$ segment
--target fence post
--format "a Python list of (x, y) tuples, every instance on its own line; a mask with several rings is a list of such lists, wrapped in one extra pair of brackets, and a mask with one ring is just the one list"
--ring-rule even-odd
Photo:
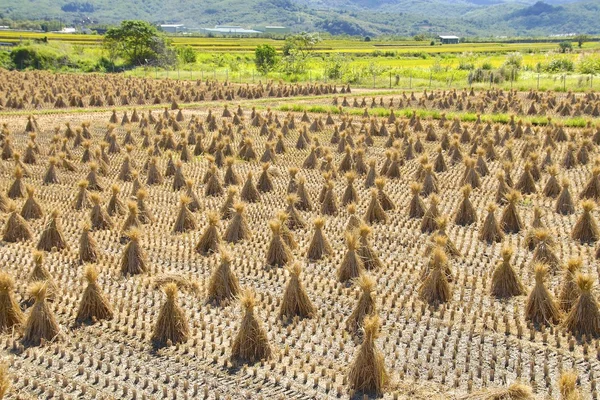
[(537, 84), (537, 90), (539, 90), (540, 78), (540, 74), (538, 71)]
[(566, 93), (566, 74), (563, 74), (563, 89)]
[(391, 90), (392, 86), (392, 73), (390, 70), (389, 75), (389, 87)]

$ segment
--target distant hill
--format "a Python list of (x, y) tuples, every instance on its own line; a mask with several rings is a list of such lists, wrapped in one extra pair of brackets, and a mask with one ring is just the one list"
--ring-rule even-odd
[(203, 0), (7, 0), (0, 3), (0, 17), (15, 19), (60, 19), (69, 23), (91, 19), (101, 24), (116, 23), (124, 19), (142, 19), (157, 23), (182, 23), (189, 27), (210, 27), (217, 24), (234, 24), (248, 27), (264, 25), (283, 25), (291, 27), (295, 31), (324, 31), (334, 34), (365, 35), (392, 34), (410, 36), (420, 33), (453, 34), (464, 36), (482, 36), (555, 35), (571, 33), (600, 34), (600, 25), (597, 18), (600, 13), (600, 1), (595, 0), (438, 0)]

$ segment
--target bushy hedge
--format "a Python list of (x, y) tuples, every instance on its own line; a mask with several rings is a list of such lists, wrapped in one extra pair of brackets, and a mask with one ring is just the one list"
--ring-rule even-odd
[(33, 69), (40, 70), (62, 71), (67, 70), (75, 70), (85, 72), (114, 72), (121, 69), (113, 63), (114, 62), (104, 57), (97, 59), (78, 57), (73, 51), (62, 51), (58, 48), (43, 44), (32, 43), (19, 46), (12, 49), (8, 56), (8, 60), (4, 61), (0, 55), (0, 66), (8, 69), (29, 70)]

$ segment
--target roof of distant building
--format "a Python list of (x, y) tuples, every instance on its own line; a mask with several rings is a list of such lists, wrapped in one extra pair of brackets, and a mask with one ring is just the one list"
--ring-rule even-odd
[(221, 33), (262, 33), (262, 32), (255, 30), (250, 29), (246, 29), (239, 27), (234, 27), (218, 26), (220, 27), (212, 28), (204, 28), (204, 30), (208, 32)]

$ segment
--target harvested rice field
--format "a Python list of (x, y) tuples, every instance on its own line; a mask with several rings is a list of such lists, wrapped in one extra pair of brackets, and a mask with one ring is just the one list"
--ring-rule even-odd
[(345, 87), (267, 83), (257, 86), (123, 80), (112, 77), (77, 88), (60, 76), (54, 89), (48, 75), (13, 74), (0, 80), (7, 91), (1, 97), (0, 240), (0, 394), (7, 398), (124, 399), (323, 399), (328, 398), (447, 399), (597, 399), (600, 380), (600, 314), (598, 309), (600, 164), (600, 97), (596, 94), (470, 91), (368, 94)]

